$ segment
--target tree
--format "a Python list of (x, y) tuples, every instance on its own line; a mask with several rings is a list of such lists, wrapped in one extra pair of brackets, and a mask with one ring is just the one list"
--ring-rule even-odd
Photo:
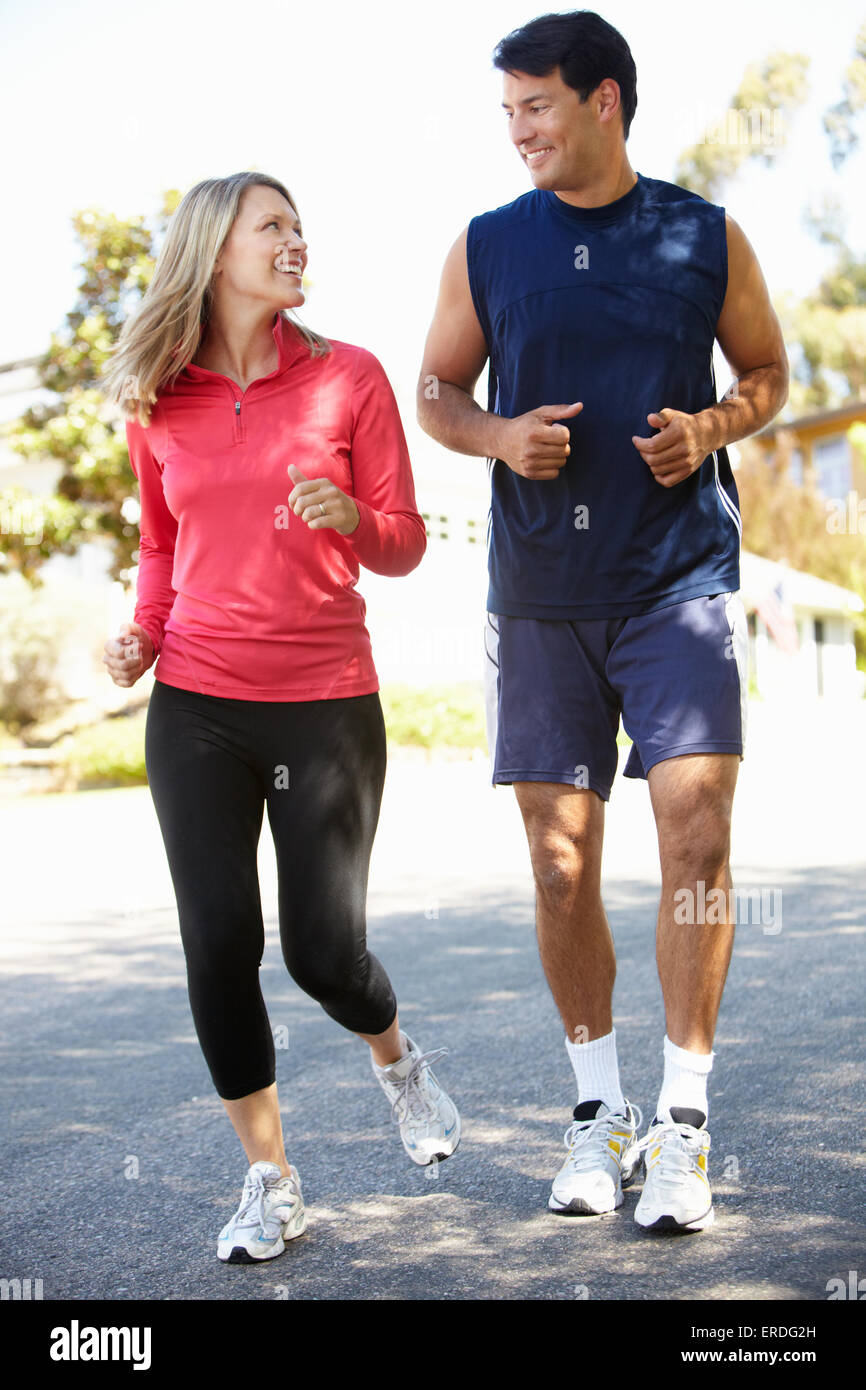
[(857, 34), (853, 59), (846, 70), (843, 86), (843, 99), (825, 113), (823, 124), (830, 141), (831, 157), (834, 168), (838, 168), (859, 145), (859, 137), (854, 120), (866, 106), (866, 23), (864, 23)]
[[(833, 203), (804, 212), (806, 225), (821, 243), (834, 249), (835, 259), (813, 293), (800, 300), (790, 294), (778, 296), (775, 305), (789, 346), (792, 374), (786, 417), (866, 398), (866, 259), (847, 246), (841, 209)], [(866, 597), (866, 536), (858, 529), (834, 530), (826, 501), (817, 491), (813, 477), (796, 484), (790, 474), (791, 432), (779, 429), (770, 458), (751, 440), (742, 441), (736, 479), (743, 513), (743, 545), (752, 552), (818, 575)], [(736, 176), (748, 158), (761, 157), (771, 164), (774, 148), (741, 140), (726, 143), (716, 138), (722, 123), (716, 123), (705, 142), (684, 152), (677, 167), (677, 181), (707, 197), (715, 197), (725, 182)], [(801, 55), (778, 53), (749, 69), (731, 104), (733, 112), (759, 108), (792, 112), (805, 95), (808, 60)], [(824, 114), (832, 166), (837, 170), (858, 145), (857, 117), (866, 107), (866, 23), (857, 34), (854, 57), (844, 74), (842, 100)], [(866, 669), (866, 619), (862, 616), (855, 621), (858, 663)], [(866, 430), (856, 427), (848, 434), (866, 462)]]
[[(835, 259), (813, 294), (796, 303), (789, 296), (780, 304), (780, 317), (787, 335), (800, 347), (795, 360), (795, 388), (792, 392), (792, 406), (800, 412), (838, 405), (848, 398), (866, 399), (866, 257), (853, 251), (845, 241), (844, 222), (838, 205), (826, 205), (818, 211), (810, 207), (805, 213), (805, 223), (820, 242), (835, 249)], [(844, 73), (842, 100), (825, 112), (823, 123), (828, 137), (830, 161), (836, 171), (860, 144), (856, 118), (866, 109), (866, 22), (856, 35), (853, 58)]]
[[(835, 261), (814, 292), (801, 300), (791, 295), (777, 296), (776, 306), (791, 353), (792, 376), (787, 416), (834, 406), (854, 398), (866, 398), (866, 259), (847, 246), (840, 208), (832, 204), (817, 211), (811, 207), (804, 211), (804, 223), (820, 242), (835, 249)], [(701, 142), (683, 152), (676, 168), (675, 181), (709, 199), (717, 199), (724, 184), (736, 176), (748, 160), (758, 159), (770, 166), (784, 143), (784, 125), (807, 95), (808, 56), (777, 51), (760, 63), (750, 65), (732, 98), (727, 116), (708, 128)], [(866, 108), (866, 23), (856, 35), (853, 59), (844, 72), (841, 101), (824, 112), (831, 164), (837, 170), (858, 146), (857, 119)]]
[[(26, 458), (56, 458), (62, 466), (55, 496), (40, 501), (38, 539), (4, 527), (0, 533), (0, 572), (18, 571), (34, 586), (42, 582), (38, 571), (53, 553), (74, 554), (83, 543), (99, 538), (109, 545), (111, 578), (127, 581), (138, 548), (136, 481), (129, 462), (124, 431), (115, 427), (119, 412), (109, 410), (95, 385), (123, 323), (149, 284), (155, 262), (155, 247), (182, 195), (175, 189), (166, 193), (153, 227), (143, 218), (121, 219), (91, 208), (74, 215), (73, 226), (82, 247), (81, 275), (76, 302), (61, 334), (53, 336), (38, 369), (41, 385), (56, 394), (56, 402), (31, 406), (9, 432), (8, 446)], [(0, 497), (0, 507), (12, 514), (21, 507), (23, 495), (8, 489)]]
[(723, 184), (734, 176), (749, 159), (758, 159), (771, 166), (785, 140), (785, 120), (805, 99), (808, 93), (807, 73), (810, 59), (804, 54), (778, 52), (768, 56), (761, 65), (749, 65), (725, 115), (706, 129), (702, 140), (682, 153), (676, 167), (674, 181), (711, 201), (715, 200)]

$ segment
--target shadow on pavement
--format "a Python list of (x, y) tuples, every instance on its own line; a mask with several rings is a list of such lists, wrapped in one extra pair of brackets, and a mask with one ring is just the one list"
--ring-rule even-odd
[[(750, 886), (778, 893), (776, 922), (741, 921), (721, 1013), (710, 1085), (711, 1174), (718, 1221), (709, 1233), (674, 1239), (646, 1235), (631, 1220), (639, 1183), (616, 1213), (600, 1218), (560, 1218), (545, 1210), (550, 1182), (565, 1155), (561, 1142), (576, 1097), (559, 1025), (537, 959), (529, 891), (480, 892), (471, 905), (437, 907), (438, 915), (371, 912), (370, 943), (393, 977), (405, 1028), (422, 1048), (450, 1047), (434, 1070), (461, 1107), (464, 1137), (456, 1156), (432, 1170), (414, 1167), (405, 1155), (362, 1047), (296, 988), (281, 963), (275, 922), (270, 920), (261, 980), (278, 1040), (277, 1067), (289, 1155), (301, 1171), (310, 1233), (263, 1266), (221, 1266), (214, 1255), (217, 1232), (237, 1205), (246, 1163), (204, 1066), (192, 1026), (174, 912), (157, 911), (94, 919), (45, 943), (35, 925), (0, 973), (5, 1038), (2, 1053), (3, 1168), (1, 1277), (42, 1278), (45, 1298), (394, 1299), (825, 1299), (827, 1281), (863, 1267), (866, 1235), (862, 1212), (864, 1110), (862, 868), (757, 876)], [(656, 884), (639, 880), (616, 883), (605, 895), (620, 962), (614, 1009), (624, 1090), (650, 1120), (661, 1077), (662, 1006), (653, 957)]]

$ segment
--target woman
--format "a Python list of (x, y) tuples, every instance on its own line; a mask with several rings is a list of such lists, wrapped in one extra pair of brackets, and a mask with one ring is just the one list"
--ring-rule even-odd
[(232, 1263), (273, 1258), (305, 1228), (300, 1176), (286, 1158), (275, 1081), (275, 1047), (258, 979), (264, 939), (256, 850), (265, 806), (277, 852), (281, 949), (292, 977), (331, 1017), (369, 1044), (373, 1071), (392, 1104), (405, 1149), (417, 1164), (449, 1156), (460, 1141), (460, 1117), (429, 1068), (444, 1050), (424, 1054), (399, 1027), (396, 1000), (385, 969), (366, 947), (365, 901), (369, 863), (387, 762), (384, 726), (363, 601), (355, 589), (360, 563), (380, 574), (402, 575), (417, 567), (427, 544), (396, 401), (380, 362), (365, 349), (325, 339), (301, 326), (286, 312), (302, 304), (306, 247), (294, 201), (282, 183), (256, 172), (200, 182), (180, 201), (139, 311), (125, 323), (104, 378), (106, 395), (124, 408), (129, 454), (141, 497), (139, 572), (134, 620), (105, 644), (104, 662), (117, 685), (130, 687), (157, 658), (145, 732), (146, 768), (177, 898), (192, 1014), (204, 1058), (250, 1164), (238, 1210), (219, 1235), (218, 1258)]

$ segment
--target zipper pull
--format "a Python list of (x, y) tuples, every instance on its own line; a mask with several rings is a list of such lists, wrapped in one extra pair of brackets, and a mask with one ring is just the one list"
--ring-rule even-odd
[(236, 415), (239, 416), (241, 408), (241, 402), (236, 399), (235, 404)]

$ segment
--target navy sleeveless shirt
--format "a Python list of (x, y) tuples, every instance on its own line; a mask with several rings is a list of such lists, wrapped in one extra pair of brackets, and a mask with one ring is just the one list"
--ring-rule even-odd
[(568, 205), (549, 190), (532, 190), (509, 204), (472, 219), (467, 234), (468, 273), (473, 302), (488, 345), (490, 364), (488, 410), (511, 418), (543, 405), (583, 402), (583, 410), (568, 421), (571, 455), (555, 480), (532, 481), (517, 474), (501, 460), (491, 460), (491, 505), (488, 525), (489, 611), (517, 617), (573, 619), (628, 617), (700, 596), (739, 589), (740, 522), (737, 491), (725, 448), (709, 455), (689, 478), (667, 489), (656, 482), (631, 439), (657, 434), (645, 417), (666, 407), (695, 414), (716, 402), (712, 345), (728, 282), (725, 210), (680, 186), (639, 175), (631, 190), (610, 204), (588, 209)]

